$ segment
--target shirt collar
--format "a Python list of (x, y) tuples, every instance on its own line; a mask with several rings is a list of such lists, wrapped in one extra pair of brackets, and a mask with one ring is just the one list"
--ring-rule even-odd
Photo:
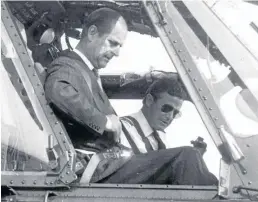
[(83, 61), (88, 67), (91, 71), (92, 69), (93, 71), (94, 67), (91, 62), (90, 62), (86, 56), (77, 49), (72, 50), (81, 57), (80, 58), (83, 60)]
[(154, 131), (153, 130), (149, 124), (146, 118), (142, 112), (141, 109), (140, 111), (132, 115), (138, 122), (139, 123), (141, 128), (143, 132), (146, 137), (151, 135)]

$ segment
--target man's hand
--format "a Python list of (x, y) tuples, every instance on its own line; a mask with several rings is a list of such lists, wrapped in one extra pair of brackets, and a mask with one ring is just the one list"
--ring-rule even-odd
[(205, 143), (203, 138), (202, 137), (198, 137), (195, 141), (191, 141), (191, 143), (193, 146), (195, 148), (200, 152), (202, 156), (203, 156), (207, 149), (207, 144)]
[(168, 79), (177, 80), (178, 78), (178, 73), (174, 72), (168, 72), (156, 70), (152, 70), (154, 71), (151, 71), (151, 76), (153, 80), (164, 79)]
[(178, 80), (179, 76), (178, 78), (178, 73), (174, 72), (168, 72), (157, 70), (153, 70), (145, 74), (145, 78), (148, 83), (151, 83), (156, 80), (169, 79), (174, 80)]
[(113, 136), (115, 142), (119, 142), (120, 137), (122, 129), (122, 127), (121, 123), (119, 119), (120, 118), (113, 114), (111, 115), (107, 115), (107, 118), (106, 131), (112, 132), (114, 134), (114, 138)]

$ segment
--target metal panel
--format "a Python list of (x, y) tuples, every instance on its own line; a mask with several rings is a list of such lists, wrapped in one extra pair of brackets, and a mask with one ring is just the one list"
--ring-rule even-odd
[[(216, 197), (217, 193), (216, 187), (192, 186), (170, 186), (154, 185), (150, 186), (146, 185), (123, 185), (109, 184), (105, 185), (97, 184), (93, 184), (88, 186), (72, 187), (69, 189), (55, 190), (48, 192), (41, 190), (30, 191), (29, 189), (23, 190), (18, 190), (17, 195), (24, 198), (44, 198), (49, 193), (49, 200), (59, 200), (59, 199), (71, 201), (93, 200), (104, 201), (147, 201), (145, 200), (154, 201), (189, 200), (205, 200), (210, 200)], [(53, 197), (51, 197), (51, 192), (52, 192)]]
[(26, 172), (8, 171), (2, 171), (1, 174), (1, 184), (2, 186), (17, 187), (41, 187), (41, 188), (45, 186), (46, 187), (54, 187), (65, 186), (61, 184), (56, 184), (56, 176), (52, 176), (46, 177), (47, 176), (47, 172)]
[[(242, 160), (240, 166), (242, 167), (238, 172), (238, 174), (242, 180), (244, 185), (248, 188), (256, 188), (258, 191), (258, 160), (257, 156), (258, 140), (258, 135), (246, 138), (240, 138), (236, 137), (237, 144), (238, 144), (245, 156), (245, 159)], [(244, 189), (242, 190), (241, 190), (239, 194), (249, 198), (253, 200), (258, 200), (257, 190), (256, 192), (248, 191), (248, 194)], [(236, 178), (232, 177), (230, 179), (230, 190), (234, 189), (240, 185), (236, 180)], [(231, 196), (235, 195), (235, 194), (231, 192), (230, 194)]]
[[(20, 202), (30, 201), (39, 202), (45, 201), (47, 202), (48, 200), (54, 202), (83, 202), (87, 201), (94, 202), (157, 202), (172, 201), (169, 199), (157, 199), (131, 198), (97, 198), (91, 197), (93, 198), (75, 197), (58, 197), (52, 196), (54, 197), (49, 197), (47, 201), (44, 197), (28, 197), (30, 198), (24, 197), (19, 196), (17, 197), (12, 196), (10, 197), (5, 197), (5, 201), (11, 202), (15, 201)], [(183, 202), (181, 201), (188, 202), (193, 202), (193, 200), (173, 200), (173, 202)], [(201, 200), (204, 202), (218, 202), (221, 200)], [(232, 200), (223, 200), (223, 202), (229, 202)]]

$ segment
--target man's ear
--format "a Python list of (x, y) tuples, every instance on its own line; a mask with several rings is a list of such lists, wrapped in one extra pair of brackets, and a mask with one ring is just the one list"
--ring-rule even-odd
[(98, 29), (97, 26), (93, 25), (91, 25), (88, 29), (87, 36), (88, 34), (88, 39), (89, 41), (93, 41), (95, 38), (95, 37), (99, 35)]
[(154, 98), (151, 94), (147, 94), (145, 100), (146, 107), (147, 105), (148, 107), (152, 105), (154, 102)]

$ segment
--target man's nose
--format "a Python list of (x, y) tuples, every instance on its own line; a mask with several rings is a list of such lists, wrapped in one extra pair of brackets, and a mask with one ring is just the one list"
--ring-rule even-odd
[(173, 111), (171, 112), (169, 112), (165, 114), (165, 116), (166, 120), (170, 120), (173, 116)]
[(115, 47), (112, 51), (115, 56), (119, 56), (120, 50), (120, 46), (116, 46), (118, 47)]

